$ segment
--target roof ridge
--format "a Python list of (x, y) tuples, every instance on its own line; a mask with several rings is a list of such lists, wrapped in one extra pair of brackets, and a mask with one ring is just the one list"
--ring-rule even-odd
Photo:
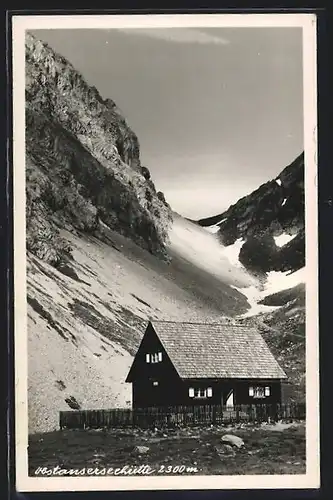
[(256, 328), (252, 325), (248, 325), (236, 323), (228, 322), (198, 322), (182, 321), (162, 320), (158, 320), (152, 319), (149, 321), (153, 324), (154, 323), (162, 323), (183, 324), (204, 325), (223, 325), (241, 327), (247, 328), (251, 328), (255, 329)]

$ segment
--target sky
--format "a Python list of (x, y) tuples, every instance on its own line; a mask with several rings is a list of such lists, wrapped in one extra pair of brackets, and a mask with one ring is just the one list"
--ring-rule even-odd
[(142, 164), (149, 168), (157, 189), (163, 191), (172, 208), (183, 216), (195, 219), (221, 213), (240, 198), (276, 176), (303, 151), (303, 108), (302, 39), (301, 28), (153, 28), (120, 30), (116, 29), (70, 29), (38, 30), (33, 33), (70, 61), (90, 85), (94, 85), (103, 97), (114, 100), (140, 141)]

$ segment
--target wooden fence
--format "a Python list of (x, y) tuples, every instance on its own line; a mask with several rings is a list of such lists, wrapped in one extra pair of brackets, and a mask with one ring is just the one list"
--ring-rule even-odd
[(209, 405), (205, 406), (183, 406), (134, 409), (82, 410), (60, 411), (59, 421), (60, 429), (73, 429), (127, 427), (154, 428), (169, 427), (184, 427), (188, 426), (250, 422), (271, 422), (281, 420), (287, 420), (292, 421), (305, 419), (305, 404), (292, 404), (286, 405), (276, 404), (274, 405), (245, 405), (235, 406), (231, 408), (227, 407)]

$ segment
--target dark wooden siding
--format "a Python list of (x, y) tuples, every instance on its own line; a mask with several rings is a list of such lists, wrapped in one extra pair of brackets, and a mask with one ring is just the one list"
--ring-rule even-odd
[[(174, 399), (180, 400), (178, 393), (181, 391), (182, 382), (164, 348), (152, 327), (149, 324), (141, 343), (129, 374), (127, 380), (133, 382), (132, 391), (133, 408), (139, 407), (160, 406), (171, 404)], [(146, 363), (146, 353), (152, 354), (158, 352), (162, 352), (162, 361), (155, 363)], [(155, 381), (159, 385), (154, 385)]]
[[(234, 404), (239, 405), (262, 404), (270, 404), (281, 403), (281, 385), (279, 381), (233, 380), (183, 380), (171, 377), (168, 379), (158, 379), (159, 386), (153, 386), (153, 380), (148, 379), (135, 381), (133, 384), (133, 407), (137, 408), (151, 406), (195, 405), (225, 405), (227, 401), (230, 391), (234, 390)], [(249, 386), (255, 386), (270, 387), (270, 396), (260, 399), (249, 396)], [(198, 398), (189, 397), (189, 388), (199, 388), (206, 389), (212, 387), (212, 397)]]

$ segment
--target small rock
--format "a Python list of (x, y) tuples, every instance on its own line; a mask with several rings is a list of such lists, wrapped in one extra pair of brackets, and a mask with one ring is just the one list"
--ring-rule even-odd
[(144, 454), (148, 453), (148, 452), (150, 448), (146, 446), (135, 446), (133, 450), (135, 452), (139, 454)]
[(235, 456), (236, 452), (231, 446), (224, 445), (222, 446), (215, 446), (214, 448), (220, 458), (222, 458), (225, 456)]
[(227, 443), (232, 446), (236, 446), (234, 447), (240, 448), (244, 446), (244, 442), (240, 437), (230, 434), (225, 434), (227, 435), (222, 436), (221, 440), (223, 443)]

